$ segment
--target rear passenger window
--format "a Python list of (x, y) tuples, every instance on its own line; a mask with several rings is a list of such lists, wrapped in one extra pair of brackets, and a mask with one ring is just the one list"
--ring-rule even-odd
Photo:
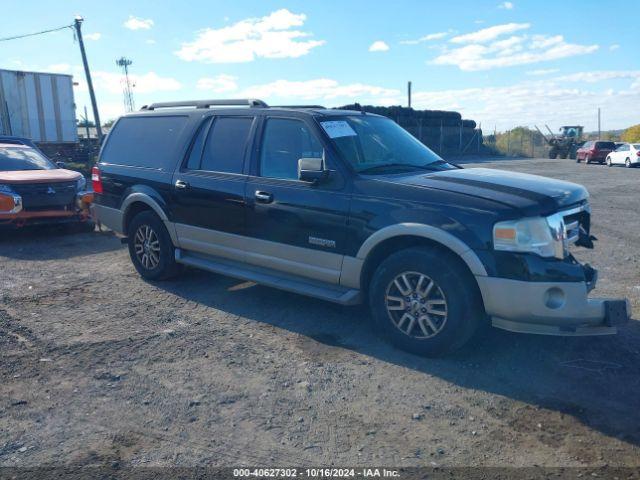
[(113, 131), (109, 133), (100, 161), (111, 164), (162, 169), (168, 169), (172, 167), (176, 152), (180, 145), (179, 138), (189, 118), (185, 116), (141, 116), (139, 117), (123, 117), (117, 123)]
[(244, 159), (253, 118), (249, 117), (222, 117), (214, 120), (205, 144), (200, 169), (208, 171), (232, 173), (242, 173)]
[(195, 140), (192, 145), (187, 163), (186, 168), (190, 170), (196, 170), (200, 168), (200, 162), (201, 162), (204, 140), (211, 122), (211, 118), (209, 118), (201, 125), (199, 129)]
[(323, 147), (304, 122), (298, 120), (273, 118), (268, 120), (266, 124), (260, 156), (260, 175), (264, 177), (286, 179), (298, 179), (297, 167), (299, 158), (322, 158)]

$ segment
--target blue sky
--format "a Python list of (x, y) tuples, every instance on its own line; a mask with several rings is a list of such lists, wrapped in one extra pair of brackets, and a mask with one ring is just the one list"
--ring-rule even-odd
[[(123, 111), (121, 76), (115, 60), (123, 55), (133, 60), (134, 96), (137, 107), (155, 101), (200, 98), (258, 97), (270, 103), (318, 103), (335, 106), (356, 101), (369, 104), (406, 104), (406, 80), (412, 80), (415, 108), (457, 110), (489, 130), (548, 123), (554, 128), (562, 124), (582, 123), (589, 130), (596, 129), (597, 108), (602, 107), (603, 128), (623, 128), (640, 121), (640, 41), (637, 21), (640, 17), (640, 1), (466, 1), (432, 2), (416, 0), (393, 1), (335, 0), (138, 1), (84, 2), (69, 0), (63, 2), (2, 0), (3, 11), (11, 11), (12, 23), (3, 25), (0, 38), (69, 24), (78, 13), (85, 18), (83, 29), (102, 119), (114, 118)], [(89, 104), (78, 48), (70, 29), (30, 38), (0, 43), (0, 68), (58, 72), (74, 74), (77, 111)]]

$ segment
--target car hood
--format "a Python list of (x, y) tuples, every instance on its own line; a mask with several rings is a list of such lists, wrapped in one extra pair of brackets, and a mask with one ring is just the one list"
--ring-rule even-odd
[(588, 199), (588, 191), (580, 185), (569, 182), (557, 180), (535, 175), (485, 168), (462, 169), (448, 170), (426, 174), (387, 178), (389, 180), (414, 186), (425, 187), (455, 192), (501, 203), (514, 208), (521, 210), (524, 215), (547, 215), (574, 205), (582, 203)]
[(13, 171), (0, 171), (0, 183), (16, 184), (21, 183), (46, 183), (72, 181), (79, 179), (82, 175), (79, 173), (74, 171), (63, 169), (53, 169), (49, 170), (35, 170)]

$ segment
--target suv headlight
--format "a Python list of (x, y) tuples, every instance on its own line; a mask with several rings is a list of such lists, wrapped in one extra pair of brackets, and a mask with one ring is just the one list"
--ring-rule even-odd
[(544, 257), (564, 258), (566, 254), (564, 224), (561, 217), (554, 215), (548, 217), (536, 217), (500, 222), (494, 224), (493, 235), (494, 249), (497, 250), (517, 252), (534, 253)]

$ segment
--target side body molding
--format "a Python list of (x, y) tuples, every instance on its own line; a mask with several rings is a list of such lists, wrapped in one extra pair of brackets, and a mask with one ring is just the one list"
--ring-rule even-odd
[(466, 263), (473, 275), (478, 276), (487, 276), (486, 269), (477, 256), (470, 247), (453, 235), (439, 228), (428, 225), (416, 223), (399, 223), (380, 229), (366, 239), (355, 257), (344, 257), (341, 279), (340, 284), (353, 288), (361, 288), (360, 281), (362, 269), (366, 258), (377, 245), (390, 238), (404, 236), (417, 236), (429, 239), (443, 245), (453, 251)]

